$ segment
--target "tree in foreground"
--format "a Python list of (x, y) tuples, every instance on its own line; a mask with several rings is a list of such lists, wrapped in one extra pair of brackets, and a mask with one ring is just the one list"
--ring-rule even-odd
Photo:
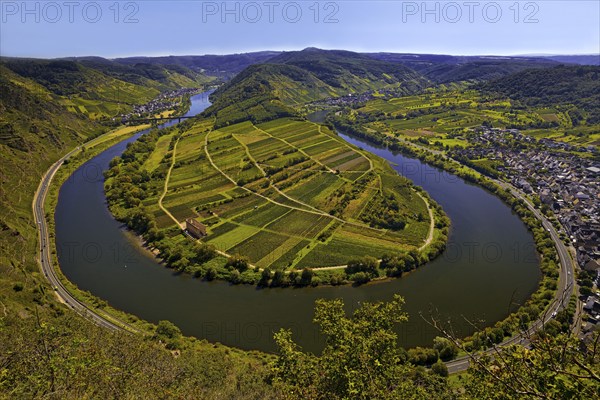
[(325, 348), (320, 356), (304, 353), (293, 340), (290, 330), (281, 330), (275, 336), (279, 351), (279, 356), (273, 367), (273, 384), (280, 389), (291, 399), (364, 399), (432, 398), (441, 399), (453, 397), (445, 379), (420, 367), (414, 367), (407, 362), (406, 351), (398, 346), (396, 334), (393, 329), (396, 324), (407, 321), (407, 315), (401, 310), (404, 302), (400, 296), (395, 296), (391, 302), (365, 303), (353, 313), (351, 318), (345, 314), (343, 300), (318, 300), (316, 304), (314, 322), (319, 325), (326, 338)]
[[(451, 330), (434, 321), (434, 326), (439, 329), (443, 336), (468, 355), (471, 365), (463, 380), (462, 398), (487, 400), (506, 399), (554, 399), (559, 400), (600, 398), (600, 331), (595, 331), (582, 339), (572, 331), (574, 321), (568, 317), (568, 313), (564, 311), (557, 318), (549, 321), (537, 332), (523, 331), (522, 334), (527, 341), (527, 347), (519, 344), (503, 346), (490, 342), (491, 348), (485, 353), (470, 351), (463, 341), (456, 337)], [(564, 320), (561, 326), (559, 319)]]
[(515, 398), (536, 399), (587, 399), (600, 398), (600, 336), (598, 331), (585, 342), (570, 333), (561, 333), (555, 336), (542, 332), (531, 339), (531, 348), (515, 345), (494, 352), (493, 357), (485, 356), (472, 361), (468, 379), (465, 384), (466, 393), (473, 399), (511, 399)]

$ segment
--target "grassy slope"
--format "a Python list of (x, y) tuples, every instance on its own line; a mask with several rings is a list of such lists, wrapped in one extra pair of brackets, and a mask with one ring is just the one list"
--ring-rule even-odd
[[(52, 290), (40, 272), (35, 258), (37, 237), (31, 210), (33, 196), (43, 172), (64, 153), (89, 138), (99, 135), (106, 129), (82, 115), (71, 112), (60, 103), (63, 98), (33, 80), (23, 77), (0, 65), (0, 231), (0, 397), (103, 398), (119, 397), (130, 398), (185, 395), (200, 398), (267, 398), (271, 396), (264, 382), (267, 358), (176, 336), (168, 339), (181, 356), (177, 358), (162, 345), (139, 336), (115, 334), (91, 324), (72, 314), (56, 300)], [(126, 129), (96, 142), (106, 145), (118, 135), (129, 134)], [(85, 77), (98, 76), (98, 71), (85, 71)]]

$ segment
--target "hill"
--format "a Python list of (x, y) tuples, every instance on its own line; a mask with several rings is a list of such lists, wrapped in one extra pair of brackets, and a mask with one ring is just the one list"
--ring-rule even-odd
[(56, 100), (51, 92), (41, 85), (29, 79), (20, 76), (0, 65), (0, 85), (2, 89), (0, 101), (0, 208), (2, 215), (0, 234), (0, 247), (2, 255), (0, 262), (8, 264), (8, 259), (35, 270), (36, 265), (31, 254), (35, 246), (35, 232), (31, 222), (31, 200), (41, 174), (59, 155), (87, 138), (100, 133), (103, 128), (81, 115), (71, 113)]
[(524, 71), (492, 81), (481, 86), (481, 90), (488, 93), (497, 93), (531, 106), (555, 107), (559, 105), (573, 105), (579, 109), (571, 111), (570, 115), (574, 125), (580, 120), (586, 119), (588, 123), (600, 123), (600, 82), (599, 78), (600, 72), (600, 66), (558, 66), (553, 68), (543, 69), (533, 69)]
[(529, 57), (479, 56), (462, 56), (414, 54), (380, 53), (369, 53), (368, 56), (375, 59), (398, 63), (411, 68), (421, 73), (431, 80), (437, 83), (445, 83), (467, 81), (485, 81), (498, 78), (530, 68), (539, 68), (555, 66), (559, 63), (549, 59)]
[(118, 58), (114, 60), (117, 64), (128, 65), (145, 64), (158, 65), (179, 66), (187, 68), (197, 72), (201, 71), (208, 75), (226, 78), (230, 78), (250, 65), (267, 62), (267, 61), (281, 53), (273, 51), (249, 52), (248, 53), (224, 55), (202, 55), (151, 57), (138, 57)]
[(133, 105), (145, 103), (156, 97), (159, 93), (184, 87), (198, 87), (212, 80), (202, 74), (180, 67), (167, 67), (148, 65), (124, 66), (99, 58), (85, 59), (80, 61), (64, 60), (6, 59), (1, 62), (7, 69), (24, 78), (32, 80), (49, 92), (53, 98), (71, 111), (93, 119), (109, 119), (131, 111)]
[(302, 51), (283, 53), (269, 60), (267, 64), (254, 65), (249, 67), (213, 94), (214, 101), (213, 106), (206, 111), (206, 115), (217, 116), (216, 127), (251, 119), (254, 123), (295, 114), (291, 107), (326, 98), (392, 87), (396, 92), (406, 94), (413, 93), (427, 86), (430, 82), (420, 74), (404, 66), (398, 64), (375, 60), (361, 54), (345, 51), (329, 51), (310, 48)]
[(596, 65), (596, 66), (600, 65), (600, 54), (592, 54), (588, 55), (560, 55), (540, 56), (543, 58), (553, 60), (562, 63), (568, 64), (591, 65)]

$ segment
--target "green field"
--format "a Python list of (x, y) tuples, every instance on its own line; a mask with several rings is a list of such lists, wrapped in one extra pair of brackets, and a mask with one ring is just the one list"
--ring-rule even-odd
[(445, 147), (466, 147), (470, 145), (463, 135), (470, 129), (487, 123), (494, 127), (521, 129), (524, 133), (539, 138), (549, 138), (579, 146), (600, 145), (600, 131), (597, 125), (574, 124), (571, 115), (576, 111), (576, 107), (565, 105), (549, 108), (521, 106), (507, 99), (489, 98), (474, 90), (462, 90), (446, 91), (440, 90), (417, 95), (386, 99), (378, 98), (370, 101), (354, 112), (355, 122), (363, 122), (365, 128), (387, 133), (408, 140), (426, 139), (431, 144), (436, 143)]
[[(239, 254), (248, 257), (251, 263), (261, 268), (281, 269), (312, 268), (343, 265), (353, 258), (368, 255), (376, 257), (423, 247), (429, 234), (430, 218), (416, 219), (417, 214), (428, 216), (428, 208), (424, 200), (415, 194), (409, 181), (399, 176), (385, 161), (351, 146), (327, 128), (306, 121), (284, 118), (257, 125), (246, 122), (214, 130), (210, 121), (201, 121), (182, 132), (173, 131), (159, 137), (153, 150), (144, 161), (143, 168), (155, 178), (144, 184), (146, 197), (143, 201), (144, 208), (153, 215), (158, 227), (166, 232), (177, 227), (174, 220), (157, 206), (164, 187), (165, 173), (174, 160), (163, 205), (180, 224), (188, 218), (195, 218), (207, 226), (208, 234), (202, 241), (229, 255)], [(396, 205), (395, 216), (405, 222), (404, 230), (377, 226), (369, 210), (373, 204), (386, 204), (387, 199), (393, 199)]]

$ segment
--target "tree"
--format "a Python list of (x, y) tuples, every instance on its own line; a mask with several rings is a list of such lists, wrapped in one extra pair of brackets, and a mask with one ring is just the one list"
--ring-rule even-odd
[(236, 269), (232, 269), (230, 272), (229, 277), (229, 281), (234, 284), (239, 284), (241, 281), (241, 275), (240, 271)]
[(217, 272), (215, 268), (213, 267), (209, 267), (206, 271), (204, 277), (207, 281), (211, 281), (215, 279), (217, 276)]
[(403, 301), (400, 296), (395, 296), (391, 302), (364, 303), (349, 317), (345, 315), (343, 300), (320, 300), (316, 302), (314, 322), (319, 325), (325, 337), (325, 347), (320, 356), (302, 352), (301, 348), (293, 341), (290, 330), (281, 330), (274, 336), (279, 350), (279, 356), (273, 367), (273, 385), (282, 390), (289, 399), (365, 399), (430, 398), (442, 399), (451, 397), (447, 385), (441, 384), (433, 374), (419, 372), (406, 362), (406, 353), (397, 343), (397, 336), (393, 329), (396, 324), (407, 320), (406, 314), (402, 311)]
[(312, 270), (307, 268), (304, 268), (301, 273), (300, 282), (301, 285), (310, 285), (314, 274)]
[(202, 264), (214, 258), (217, 254), (216, 250), (214, 246), (206, 243), (197, 242), (193, 247), (194, 257), (194, 261), (200, 264)]
[(243, 272), (247, 270), (250, 264), (249, 265), (249, 260), (247, 257), (239, 255), (240, 254), (236, 254), (228, 258), (228, 259), (225, 265), (226, 268), (232, 270), (230, 269), (235, 269), (239, 271), (239, 272)]
[(438, 375), (443, 377), (447, 377), (449, 374), (447, 366), (440, 360), (439, 360), (434, 364), (432, 365), (431, 370), (434, 373)]
[(284, 272), (281, 270), (276, 270), (273, 275), (271, 283), (271, 286), (275, 287), (280, 286), (286, 285), (286, 279)]
[(271, 273), (270, 269), (266, 268), (262, 270), (261, 277), (261, 278), (258, 284), (258, 286), (268, 286), (269, 282), (269, 281), (271, 278)]
[(160, 338), (175, 339), (181, 336), (181, 332), (179, 328), (171, 322), (167, 320), (161, 320), (158, 324), (155, 331), (156, 336)]
[(458, 347), (455, 346), (449, 339), (442, 337), (435, 337), (433, 343), (433, 348), (438, 351), (440, 359), (444, 361), (450, 360), (456, 357), (459, 351)]
[(351, 276), (351, 280), (357, 284), (357, 285), (361, 285), (369, 282), (370, 281), (370, 277), (367, 273), (363, 272), (357, 272)]
[(350, 260), (345, 270), (345, 271), (349, 276), (358, 273), (363, 273), (368, 274), (369, 278), (373, 278), (378, 276), (378, 268), (379, 262), (374, 257), (366, 256), (359, 259)]

